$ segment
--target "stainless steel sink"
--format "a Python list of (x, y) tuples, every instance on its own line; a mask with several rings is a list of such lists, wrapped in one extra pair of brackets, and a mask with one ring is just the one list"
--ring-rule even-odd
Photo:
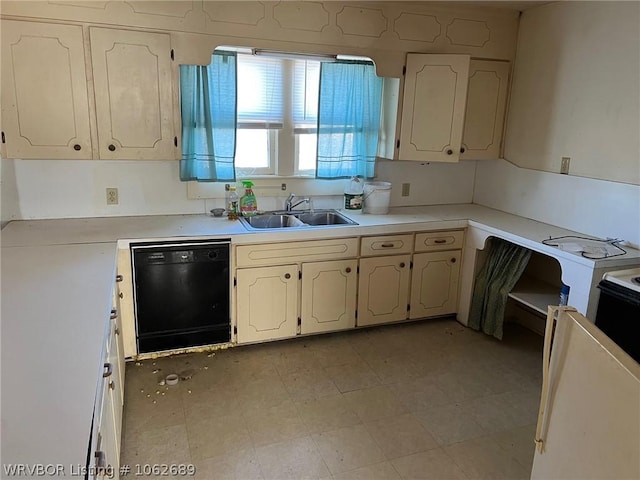
[(290, 212), (280, 211), (269, 212), (251, 217), (241, 217), (240, 220), (245, 227), (250, 230), (262, 229), (298, 228), (303, 227), (324, 226), (357, 225), (357, 223), (344, 216), (335, 210), (316, 210), (312, 211), (294, 211)]
[(339, 212), (327, 211), (321, 212), (312, 212), (299, 214), (297, 217), (306, 224), (311, 225), (333, 225), (356, 224), (354, 222), (338, 213)]
[(293, 215), (271, 214), (264, 214), (251, 217), (241, 217), (240, 220), (244, 225), (255, 229), (278, 228), (283, 228), (298, 227), (305, 224)]

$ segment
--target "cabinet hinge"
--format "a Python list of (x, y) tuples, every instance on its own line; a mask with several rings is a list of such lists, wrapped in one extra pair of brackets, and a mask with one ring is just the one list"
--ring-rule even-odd
[(403, 76), (406, 75), (406, 66), (403, 66), (402, 74)]
[(396, 148), (399, 149), (400, 144), (400, 140), (398, 139), (396, 143)]
[(233, 282), (233, 286), (236, 287), (237, 285), (237, 279), (238, 278), (234, 277)]
[(357, 274), (361, 273), (360, 272), (360, 269), (359, 264), (356, 269)]
[(299, 271), (299, 276), (298, 274), (299, 279), (302, 279), (302, 271)]
[(174, 49), (171, 49), (170, 56), (171, 56), (171, 60), (174, 61)]
[(407, 304), (407, 312), (411, 311), (410, 310), (410, 304)]
[(174, 146), (177, 147), (178, 145), (178, 141), (177, 136), (174, 136)]
[(3, 130), (1, 133), (1, 140), (4, 145), (6, 142), (5, 138), (5, 134)]
[(413, 261), (410, 261), (410, 269), (413, 269), (414, 264)]
[(301, 324), (301, 319), (299, 316), (297, 319), (297, 324), (300, 328)]
[(355, 313), (355, 318), (357, 321), (358, 315), (358, 310), (356, 310)]
[(237, 335), (237, 326), (235, 326), (234, 325), (233, 330), (234, 335)]

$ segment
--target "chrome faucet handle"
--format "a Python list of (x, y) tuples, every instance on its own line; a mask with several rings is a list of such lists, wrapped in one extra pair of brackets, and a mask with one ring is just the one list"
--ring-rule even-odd
[(290, 211), (293, 207), (292, 208), (293, 199), (295, 198), (295, 194), (293, 193), (291, 193), (288, 197), (285, 202), (285, 209), (286, 211)]

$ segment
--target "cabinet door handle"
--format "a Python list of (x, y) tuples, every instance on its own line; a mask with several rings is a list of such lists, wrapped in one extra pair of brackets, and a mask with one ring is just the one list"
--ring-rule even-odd
[(109, 384), (109, 389), (111, 390), (115, 390), (115, 383), (112, 381), (110, 381)]
[(289, 279), (291, 278), (291, 275), (288, 273), (287, 272), (284, 276), (284, 278), (288, 280)]
[(382, 246), (380, 247), (387, 248), (391, 248), (395, 246), (394, 243), (385, 243), (380, 245)]
[(106, 378), (112, 375), (113, 371), (113, 367), (111, 363), (104, 363), (104, 367), (103, 378)]
[(404, 268), (405, 267), (405, 263), (403, 262), (402, 261), (399, 265), (400, 268)]
[(460, 149), (460, 153), (464, 153), (465, 152), (465, 148), (463, 145)]
[(123, 299), (123, 293), (121, 292), (120, 291), (118, 295), (120, 299)]
[(114, 333), (115, 335), (119, 335), (120, 333), (119, 328), (117, 327), (114, 328)]
[(82, 145), (77, 144), (76, 143), (73, 147), (75, 151), (80, 151), (82, 147), (80, 146)]
[(112, 309), (110, 315), (110, 319), (116, 319), (118, 317), (118, 313), (116, 308)]
[(446, 152), (447, 155), (451, 155), (453, 154), (453, 150), (452, 149), (448, 149)]
[(108, 146), (108, 150), (112, 152), (116, 150), (116, 148), (114, 144), (111, 144)]
[(455, 258), (451, 258), (450, 262), (452, 263), (456, 263), (456, 258), (454, 257)]
[(345, 270), (346, 273), (351, 273), (352, 269), (349, 267), (348, 266)]
[(118, 282), (122, 282), (123, 280), (123, 275), (116, 275), (115, 279), (117, 283)]
[(446, 239), (436, 239), (435, 238), (434, 243), (438, 244), (442, 244), (446, 243)]

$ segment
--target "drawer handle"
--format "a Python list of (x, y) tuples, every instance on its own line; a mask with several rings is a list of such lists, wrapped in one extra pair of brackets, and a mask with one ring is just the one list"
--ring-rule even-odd
[(121, 275), (116, 275), (116, 282), (122, 282), (123, 280), (123, 276)]
[(112, 309), (110, 315), (110, 319), (116, 319), (118, 317), (118, 313), (116, 308)]
[(284, 278), (288, 280), (289, 279), (291, 278), (291, 275), (288, 273), (287, 272), (284, 276)]
[(405, 263), (403, 262), (402, 261), (399, 265), (400, 268), (404, 268), (405, 267)]
[(450, 259), (451, 263), (456, 263), (456, 258), (455, 257)]
[(387, 248), (391, 248), (395, 246), (395, 244), (393, 243), (385, 243), (380, 245), (382, 246), (380, 247)]
[(435, 238), (434, 243), (439, 244), (443, 244), (447, 242), (447, 240), (445, 239), (436, 239)]
[(113, 371), (113, 367), (111, 363), (104, 363), (104, 367), (103, 378), (106, 378), (112, 375)]
[(349, 267), (348, 266), (345, 270), (346, 273), (351, 273), (352, 269)]

